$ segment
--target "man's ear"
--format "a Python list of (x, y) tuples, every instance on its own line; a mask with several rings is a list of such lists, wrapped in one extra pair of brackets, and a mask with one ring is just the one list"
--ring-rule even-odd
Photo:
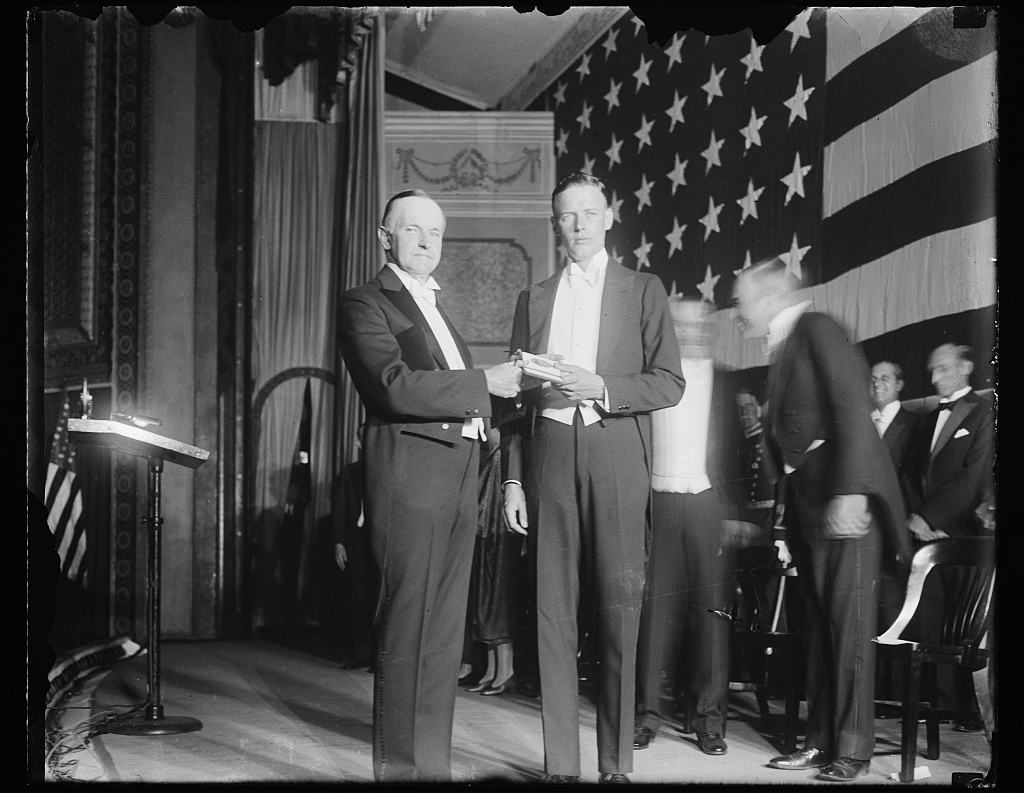
[(896, 390), (898, 394), (902, 391), (905, 384), (903, 380), (897, 380), (896, 383)]
[(614, 220), (614, 212), (610, 207), (605, 210), (605, 223), (604, 228), (606, 231), (611, 228)]
[(550, 218), (551, 225), (556, 237), (556, 242), (560, 237), (560, 232), (558, 222), (556, 217), (552, 216)]
[(378, 238), (384, 250), (391, 250), (391, 245), (389, 233), (383, 226), (379, 226), (377, 230)]

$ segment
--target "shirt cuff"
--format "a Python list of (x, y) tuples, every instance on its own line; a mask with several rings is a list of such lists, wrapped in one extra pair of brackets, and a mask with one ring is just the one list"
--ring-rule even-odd
[(501, 486), (502, 492), (504, 492), (505, 486), (509, 484), (516, 484), (522, 487), (522, 483), (518, 480), (511, 479), (503, 482)]

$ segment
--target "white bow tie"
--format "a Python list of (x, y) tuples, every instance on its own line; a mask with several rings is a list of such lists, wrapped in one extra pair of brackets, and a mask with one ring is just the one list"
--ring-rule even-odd
[(417, 279), (413, 279), (411, 283), (410, 292), (414, 298), (421, 298), (425, 300), (432, 306), (436, 306), (436, 298), (435, 291), (440, 288), (436, 283), (431, 280), (425, 285)]
[(595, 270), (585, 271), (574, 265), (570, 268), (569, 275), (569, 281), (571, 286), (576, 286), (584, 282), (592, 286), (596, 286), (597, 274)]

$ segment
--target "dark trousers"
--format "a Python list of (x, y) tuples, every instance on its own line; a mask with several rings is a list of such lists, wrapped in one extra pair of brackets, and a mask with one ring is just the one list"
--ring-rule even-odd
[[(722, 542), (722, 515), (719, 500), (712, 488), (698, 494), (652, 493), (652, 521), (646, 589), (641, 620), (637, 667), (637, 724), (657, 731), (663, 719), (661, 701), (663, 671), (668, 673), (669, 685), (689, 692), (695, 704), (693, 725), (698, 734), (708, 730), (723, 733), (728, 694), (729, 651), (729, 619), (716, 613), (728, 610)], [(686, 680), (676, 680), (681, 654), (685, 654)]]
[[(478, 443), (466, 439), (454, 454), (444, 449), (443, 463), (438, 461), (439, 443), (425, 439), (400, 440), (382, 434), (379, 444), (406, 443), (404, 450), (388, 449), (389, 458), (409, 462), (408, 466), (396, 466), (387, 482), (367, 482), (367, 506), (374, 556), (380, 570), (381, 588), (376, 617), (376, 659), (374, 689), (373, 750), (374, 777), (381, 782), (450, 780), (451, 736), (467, 610), (469, 583), (477, 519)], [(409, 476), (427, 476), (433, 465), (445, 471), (433, 488), (410, 490)], [(374, 446), (366, 444), (364, 455), (373, 455)]]
[(597, 709), (598, 770), (602, 773), (631, 773), (636, 649), (644, 580), (646, 519), (649, 489), (649, 470), (635, 418), (614, 419), (584, 427), (578, 416), (572, 426), (538, 417), (533, 433), (524, 443), (531, 555), (536, 564), (538, 643), (546, 774), (580, 775), (577, 613), (581, 599), (581, 579), (589, 585), (584, 588), (583, 609), (592, 611), (597, 628), (597, 656), (600, 667)]
[(806, 694), (808, 722), (805, 745), (843, 756), (870, 761), (874, 748), (874, 718), (875, 646), (872, 641), (877, 629), (877, 602), (881, 568), (882, 538), (877, 520), (873, 517), (866, 536), (859, 539), (831, 540), (823, 536), (823, 515), (828, 500), (813, 488), (799, 489), (799, 471), (791, 476), (787, 513), (794, 513), (788, 527), (788, 543), (799, 573), (805, 609), (805, 640), (807, 656)]

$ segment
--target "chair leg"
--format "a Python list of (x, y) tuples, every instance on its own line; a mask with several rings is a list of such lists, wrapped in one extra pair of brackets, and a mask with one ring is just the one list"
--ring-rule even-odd
[(766, 730), (770, 729), (770, 710), (767, 697), (764, 692), (763, 688), (759, 687), (755, 689), (755, 695), (759, 710), (760, 717)]
[(917, 748), (918, 718), (921, 671), (920, 659), (912, 653), (903, 662), (903, 689), (900, 781), (905, 782), (913, 782)]
[(938, 759), (940, 755), (939, 732), (938, 718), (926, 718), (926, 731), (927, 745), (925, 757), (930, 760), (934, 760)]
[(788, 754), (795, 751), (799, 717), (800, 699), (798, 691), (798, 682), (795, 677), (787, 688), (785, 704), (784, 729), (784, 744), (783, 753)]

